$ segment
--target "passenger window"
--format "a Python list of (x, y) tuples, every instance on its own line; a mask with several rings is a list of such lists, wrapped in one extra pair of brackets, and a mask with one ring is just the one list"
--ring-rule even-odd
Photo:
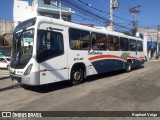
[(95, 50), (107, 50), (107, 38), (105, 34), (96, 33), (92, 33), (91, 35), (92, 43), (92, 49)]
[(82, 30), (70, 28), (69, 30), (69, 34), (70, 48), (73, 50), (90, 50), (91, 49), (90, 36), (90, 32)]
[(137, 47), (136, 40), (134, 40), (130, 39), (129, 42), (129, 47), (130, 51), (137, 51)]
[(123, 51), (128, 51), (129, 50), (128, 43), (128, 39), (126, 38), (122, 38), (121, 36), (120, 41), (120, 50)]
[(108, 41), (107, 46), (108, 44), (108, 50), (111, 51), (119, 51), (119, 38), (115, 36), (108, 36)]
[(37, 61), (40, 62), (44, 61), (51, 58), (64, 54), (63, 36), (62, 33), (53, 31), (40, 30), (38, 31), (37, 46)]

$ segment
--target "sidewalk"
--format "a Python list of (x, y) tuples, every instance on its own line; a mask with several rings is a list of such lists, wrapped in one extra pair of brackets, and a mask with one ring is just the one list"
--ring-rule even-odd
[(156, 59), (156, 57), (153, 57), (147, 60), (148, 61), (160, 61), (160, 60)]

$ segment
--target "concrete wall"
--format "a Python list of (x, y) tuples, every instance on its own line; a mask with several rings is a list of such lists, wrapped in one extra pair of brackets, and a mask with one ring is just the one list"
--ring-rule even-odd
[[(0, 46), (3, 46), (3, 43), (5, 44), (5, 46), (11, 46), (12, 42), (12, 35), (8, 35), (4, 36), (4, 38), (3, 38), (3, 36), (4, 34), (9, 33), (13, 33), (14, 28), (14, 24), (15, 22), (8, 21), (2, 20), (0, 20)], [(3, 42), (3, 39), (6, 40)]]
[(0, 20), (0, 35), (2, 35), (6, 33), (12, 33), (14, 29), (14, 22), (7, 21), (3, 20)]

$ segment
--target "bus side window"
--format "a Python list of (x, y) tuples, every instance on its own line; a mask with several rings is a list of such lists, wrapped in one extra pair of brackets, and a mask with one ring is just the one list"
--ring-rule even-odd
[(119, 51), (119, 38), (115, 36), (108, 36), (108, 41), (107, 46), (108, 44), (108, 50), (111, 51)]
[(69, 36), (70, 48), (73, 50), (90, 50), (91, 47), (90, 42), (90, 32), (88, 31), (86, 31), (78, 29), (70, 28), (69, 31)]
[(122, 38), (121, 36), (120, 41), (120, 50), (123, 51), (128, 51), (129, 50), (128, 43), (128, 39), (126, 38)]
[(137, 47), (136, 40), (130, 39), (129, 42), (129, 47), (130, 51), (137, 51)]
[(108, 42), (108, 50), (112, 51), (116, 51), (114, 50), (116, 49), (114, 44), (112, 42)]
[(92, 33), (91, 35), (92, 41), (92, 49), (95, 50), (107, 50), (107, 38), (105, 34), (96, 33)]
[(63, 37), (62, 33), (53, 31), (41, 30), (38, 31), (37, 46), (37, 60), (38, 62), (42, 62), (49, 59), (53, 58), (57, 56), (59, 56), (63, 54), (64, 54), (64, 48)]
[(143, 49), (143, 45), (142, 41), (137, 41), (137, 51), (141, 51), (142, 53)]
[(45, 44), (46, 46), (45, 42), (46, 38), (45, 35), (46, 31), (42, 30), (40, 30), (38, 31), (37, 40), (37, 52), (40, 53), (46, 50), (46, 47)]

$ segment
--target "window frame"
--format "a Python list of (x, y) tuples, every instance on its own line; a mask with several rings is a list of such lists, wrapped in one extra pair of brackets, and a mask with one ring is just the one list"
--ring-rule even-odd
[[(54, 58), (60, 56), (64, 54), (64, 37), (62, 33), (57, 31), (53, 31), (47, 30), (39, 29), (37, 33), (37, 49), (37, 53), (36, 51), (37, 55), (37, 59), (36, 57), (38, 63)], [(53, 42), (54, 37), (53, 39), (53, 36), (55, 33), (61, 37), (61, 39), (57, 39), (62, 41), (60, 41), (61, 43), (62, 50), (59, 49), (59, 52), (57, 48), (57, 51), (52, 48), (51, 47), (53, 43), (52, 44), (51, 39)], [(49, 33), (50, 31), (50, 40), (48, 43), (47, 38), (47, 33)], [(38, 41), (39, 37), (38, 37), (39, 35), (40, 33), (40, 37), (41, 41), (39, 39)], [(43, 46), (44, 50), (40, 49), (42, 46)], [(42, 50), (40, 51), (38, 51), (38, 50)], [(40, 46), (41, 45), (42, 45), (41, 47)], [(44, 33), (41, 33), (42, 32)], [(45, 40), (42, 40), (43, 39)], [(39, 47), (38, 45), (39, 44)]]
[[(137, 51), (139, 52), (143, 52), (143, 42), (139, 40), (137, 40)], [(141, 43), (141, 46), (140, 51), (138, 48), (138, 43)]]
[[(107, 38), (107, 47), (108, 51), (120, 51), (120, 38), (117, 36), (112, 35), (108, 35)], [(114, 46), (115, 49), (112, 50), (108, 48), (111, 48), (111, 46), (109, 46), (109, 43), (114, 43), (112, 45), (114, 44)], [(118, 49), (116, 49), (116, 45), (115, 44), (113, 40), (114, 40), (115, 37), (117, 42), (118, 39)], [(109, 42), (109, 37), (112, 37), (112, 40), (113, 42)], [(113, 47), (113, 46), (112, 46), (112, 47)]]
[[(120, 37), (119, 41), (120, 45), (120, 51), (125, 51), (129, 51), (129, 39), (124, 37)], [(121, 46), (122, 48), (121, 43), (121, 41), (125, 39), (127, 42), (125, 46), (126, 48), (123, 50), (122, 50)], [(123, 43), (124, 43), (124, 42), (123, 41)]]
[[(90, 39), (91, 36), (90, 31), (79, 29), (73, 28), (69, 28), (68, 32), (69, 34), (69, 46), (71, 50), (86, 50), (88, 51), (89, 50), (91, 50), (91, 37)], [(79, 33), (80, 36), (78, 37), (80, 38), (75, 40), (71, 38), (72, 30), (75, 32), (75, 30), (77, 30), (76, 34), (77, 33), (78, 36), (78, 31), (80, 34)], [(81, 35), (83, 35), (80, 33), (85, 32), (88, 33), (87, 37), (88, 35), (88, 40), (86, 40), (82, 39)], [(83, 48), (85, 47), (82, 47), (84, 43), (85, 46), (84, 42), (83, 44), (82, 41), (86, 41), (86, 45), (88, 48), (87, 50), (87, 47), (86, 48), (86, 49)], [(75, 44), (72, 48), (72, 46), (74, 43), (72, 43), (72, 41), (76, 41), (75, 42)], [(78, 38), (77, 36), (75, 37)]]
[[(134, 52), (135, 51), (136, 53), (137, 49), (137, 40), (133, 39), (129, 39), (129, 51), (133, 51)], [(134, 50), (131, 50), (131, 49), (130, 45), (131, 41), (135, 41), (135, 44), (136, 46)]]
[[(93, 32), (91, 33), (91, 38), (92, 40), (91, 40), (92, 42), (91, 43), (92, 45), (91, 46), (93, 50), (98, 50), (98, 51), (107, 51), (107, 35), (102, 33)], [(99, 43), (99, 44), (103, 43), (105, 48), (102, 47), (102, 45), (99, 45), (101, 49), (95, 49), (93, 48), (93, 40), (94, 38), (92, 37), (93, 34), (95, 34), (97, 38), (97, 34), (105, 36), (103, 38), (105, 37), (105, 42), (96, 42), (96, 41), (98, 41), (97, 39), (95, 39), (95, 43), (94, 44)], [(98, 48), (97, 46), (96, 47)], [(99, 39), (100, 40), (100, 39)]]

